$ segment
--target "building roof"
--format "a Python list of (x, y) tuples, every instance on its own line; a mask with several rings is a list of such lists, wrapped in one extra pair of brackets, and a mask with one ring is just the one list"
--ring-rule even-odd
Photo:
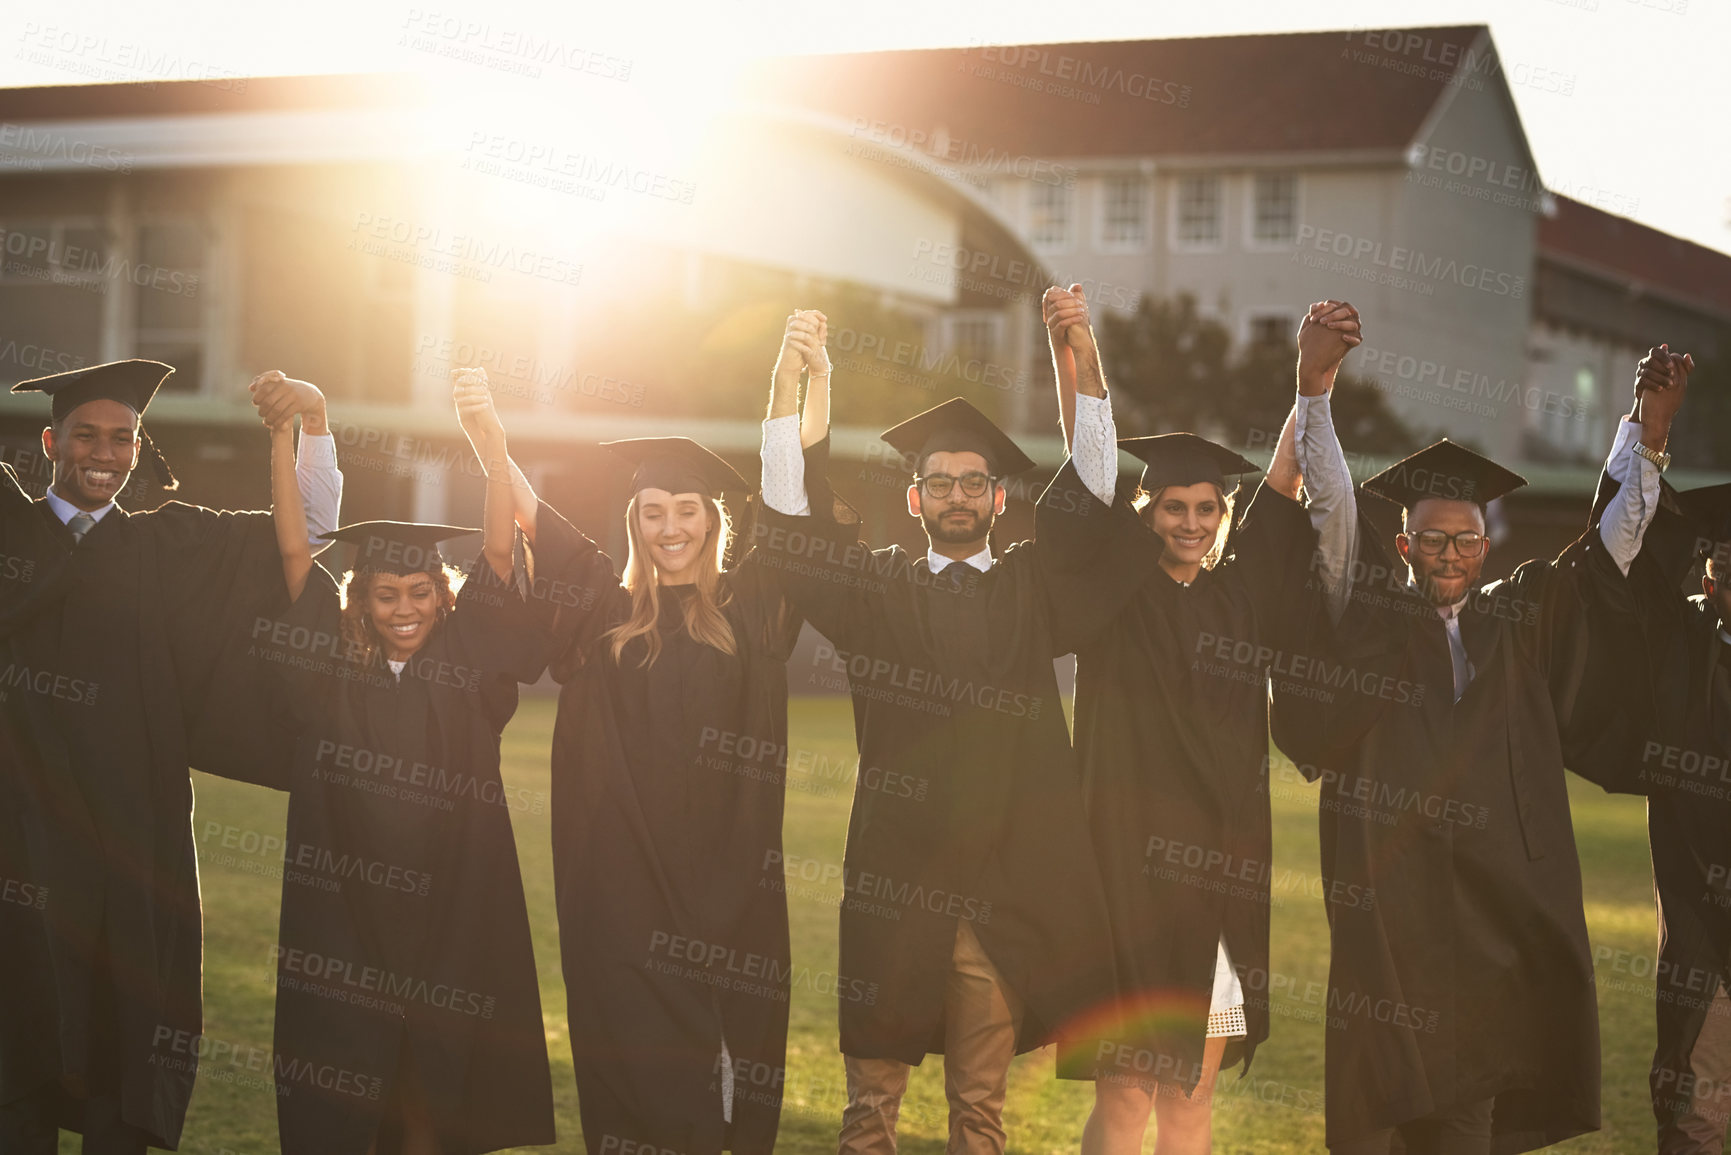
[(424, 83), (411, 74), (347, 74), (309, 76), (231, 77), (209, 80), (141, 81), (34, 87), (0, 88), (0, 123), (164, 117), (226, 113), (345, 110), (400, 107), (424, 102), (428, 89)]
[(775, 59), (749, 69), (742, 90), (746, 97), (811, 108), (862, 126), (931, 134), (940, 124), (954, 147), (990, 149), (1037, 157), (1157, 157), (1405, 151), (1463, 68), (1503, 82), (1485, 26), (1456, 27), (891, 51)]
[(1635, 288), (1670, 297), (1720, 317), (1731, 318), (1731, 256), (1563, 196), (1554, 196), (1556, 213), (1538, 218), (1538, 255)]
[[(1484, 25), (1447, 27), (934, 49), (777, 58), (748, 68), (740, 95), (856, 122), (930, 134), (941, 125), (953, 147), (952, 159), (966, 165), (973, 150), (1039, 157), (1158, 157), (1312, 153), (1395, 153), (1413, 143), (1441, 98), (1464, 70), (1495, 77), (1500, 71)], [(426, 99), (427, 83), (409, 74), (233, 78), (0, 89), (0, 123), (404, 107)]]

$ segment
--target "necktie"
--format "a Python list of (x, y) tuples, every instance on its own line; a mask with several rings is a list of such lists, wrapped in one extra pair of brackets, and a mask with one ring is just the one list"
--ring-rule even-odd
[(76, 542), (81, 542), (84, 537), (97, 522), (89, 513), (79, 512), (69, 519), (67, 525)]
[(1465, 649), (1459, 623), (1458, 609), (1450, 608), (1444, 620), (1444, 626), (1450, 648), (1456, 702), (1463, 696), (1473, 676), (1474, 671)]

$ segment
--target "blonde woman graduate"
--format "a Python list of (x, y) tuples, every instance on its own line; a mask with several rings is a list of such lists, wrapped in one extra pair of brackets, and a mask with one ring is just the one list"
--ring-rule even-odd
[[(746, 495), (753, 488), (723, 459), (686, 437), (658, 437), (608, 443), (632, 478), (624, 515), (629, 548), (622, 578), (600, 547), (519, 486), (519, 515), (538, 551), (538, 586), (558, 608), (556, 676), (563, 683), (552, 751), (554, 860), (571, 1043), (585, 1142), (589, 1152), (672, 1150), (687, 1155), (773, 1151), (780, 1116), (792, 975), (780, 837), (787, 756), (787, 661), (802, 623), (731, 523), (722, 494)], [(795, 412), (801, 371), (809, 366), (808, 420), (827, 414), (828, 374), (821, 313), (798, 312), (789, 319), (773, 377), (771, 412)], [(828, 441), (806, 440), (818, 474)]]

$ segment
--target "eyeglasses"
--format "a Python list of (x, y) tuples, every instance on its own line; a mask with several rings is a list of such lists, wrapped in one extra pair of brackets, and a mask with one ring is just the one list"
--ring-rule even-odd
[(989, 475), (979, 472), (970, 472), (958, 479), (944, 474), (929, 475), (915, 478), (916, 482), (927, 496), (937, 499), (948, 497), (952, 491), (953, 486), (959, 482), (963, 494), (976, 499), (989, 491), (995, 479)]
[(1452, 541), (1460, 557), (1474, 557), (1479, 555), (1485, 547), (1486, 536), (1472, 531), (1464, 531), (1451, 536), (1441, 531), (1428, 530), (1407, 535), (1410, 541), (1416, 543), (1418, 550), (1425, 555), (1434, 556), (1442, 554), (1446, 546)]

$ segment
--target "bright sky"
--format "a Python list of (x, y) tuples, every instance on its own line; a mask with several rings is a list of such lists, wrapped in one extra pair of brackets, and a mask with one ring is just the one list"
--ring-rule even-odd
[[(584, 76), (599, 101), (646, 101), (670, 119), (703, 106), (745, 60), (766, 55), (990, 43), (1144, 38), (1472, 23), (1488, 23), (1513, 83), (1512, 90), (1546, 186), (1628, 212), (1646, 224), (1731, 252), (1731, 0), (1335, 0), (1310, 7), (1285, 0), (1236, 0), (1202, 4), (1151, 0), (1063, 4), (1046, 0), (869, 0), (787, 3), (753, 0), (466, 0), (408, 4), (370, 0), (305, 0), (269, 5), (220, 0), (41, 0), (7, 6), (0, 16), (0, 86), (78, 83), (93, 77), (163, 79), (419, 69), (472, 86), (483, 70), (426, 49), (549, 36), (630, 66), (629, 84)], [(546, 86), (545, 108), (556, 110), (565, 92)], [(1317, 109), (1317, 116), (1352, 116), (1351, 109)]]

